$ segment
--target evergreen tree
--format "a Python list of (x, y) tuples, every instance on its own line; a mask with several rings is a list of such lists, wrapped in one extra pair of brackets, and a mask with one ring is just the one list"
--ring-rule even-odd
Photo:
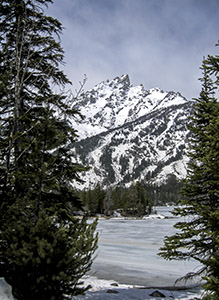
[(100, 185), (99, 182), (94, 189), (93, 194), (94, 200), (97, 206), (96, 209), (96, 213), (103, 214), (104, 210), (104, 202), (106, 194), (106, 193)]
[[(139, 216), (145, 215), (147, 211), (149, 213), (150, 213), (152, 209), (152, 202), (148, 197), (146, 193), (146, 191), (144, 187), (141, 182), (135, 182), (137, 183), (132, 183), (132, 185), (128, 188), (124, 188), (120, 190), (116, 189), (114, 190), (112, 194), (115, 199), (117, 199), (119, 206), (116, 208), (122, 209), (122, 213), (126, 215)], [(118, 193), (119, 191), (120, 195)], [(117, 198), (114, 197), (117, 196)]]
[(146, 213), (150, 214), (152, 210), (152, 205), (151, 201), (148, 197), (146, 193), (146, 191), (142, 184), (139, 182), (137, 182), (135, 186), (136, 194), (137, 194), (138, 204), (138, 214), (140, 215), (144, 215)]
[(79, 280), (90, 268), (92, 261), (92, 256), (96, 248), (95, 223), (88, 225), (85, 217), (82, 221), (74, 218), (72, 212), (81, 205), (74, 190), (74, 180), (80, 180), (79, 172), (86, 169), (74, 163), (71, 150), (76, 137), (75, 131), (71, 126), (71, 120), (78, 112), (71, 108), (72, 97), (63, 92), (56, 92), (71, 82), (59, 68), (63, 60), (63, 50), (60, 45), (59, 36), (62, 31), (62, 26), (59, 21), (45, 15), (43, 8), (53, 0), (6, 0), (0, 2), (0, 277), (4, 277), (8, 283), (12, 285), (13, 294), (16, 299), (68, 299), (69, 295), (81, 293), (84, 289), (79, 287)]
[(122, 193), (122, 188), (118, 186), (117, 185), (113, 191), (112, 189), (111, 196), (112, 203), (112, 207), (114, 210), (118, 209), (122, 209), (123, 207), (121, 199)]
[(98, 214), (103, 214), (104, 212), (104, 207), (105, 203), (104, 203), (106, 195), (106, 193), (99, 183), (94, 187), (96, 188), (92, 189), (84, 190), (79, 193), (82, 200), (88, 211), (91, 216)]
[(124, 189), (121, 196), (122, 210), (124, 211), (122, 211), (124, 215), (128, 215), (129, 214), (132, 201), (132, 199), (129, 189)]
[[(200, 262), (203, 266), (195, 275), (202, 275), (206, 281), (205, 288), (213, 293), (217, 299), (219, 296), (219, 200), (219, 176), (218, 172), (219, 168), (219, 104), (215, 96), (215, 90), (218, 86), (219, 56), (213, 57), (209, 56), (207, 60), (204, 60), (202, 68), (203, 69), (202, 90), (199, 97), (194, 104), (193, 115), (189, 126), (192, 136), (190, 143), (190, 162), (188, 166), (188, 174), (182, 191), (185, 198), (181, 203), (183, 206), (174, 210), (174, 214), (181, 217), (187, 217), (182, 221), (177, 223), (174, 227), (180, 231), (173, 236), (165, 238), (165, 244), (161, 251), (160, 255), (167, 259), (188, 259), (192, 258)], [(216, 76), (216, 82), (212, 76), (214, 73)]]

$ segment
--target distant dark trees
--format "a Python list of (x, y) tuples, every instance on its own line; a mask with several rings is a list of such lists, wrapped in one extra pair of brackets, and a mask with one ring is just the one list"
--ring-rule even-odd
[(188, 259), (192, 258), (200, 262), (203, 267), (197, 271), (196, 275), (201, 275), (205, 281), (204, 287), (208, 293), (205, 299), (219, 299), (219, 171), (219, 104), (218, 100), (219, 72), (219, 55), (214, 56), (209, 56), (203, 63), (202, 68), (203, 72), (202, 85), (202, 90), (199, 97), (195, 100), (191, 122), (189, 128), (191, 132), (190, 147), (190, 162), (188, 168), (188, 174), (182, 191), (185, 198), (181, 201), (182, 207), (176, 208), (174, 214), (181, 217), (184, 217), (182, 221), (177, 223), (174, 227), (179, 230), (175, 235), (165, 238), (165, 243), (161, 250), (160, 255), (167, 259)]
[(183, 185), (183, 182), (177, 179), (175, 175), (174, 176), (173, 174), (168, 177), (166, 182), (158, 184), (147, 184), (147, 183), (144, 185), (148, 195), (150, 199), (152, 199), (154, 205), (167, 205), (165, 204), (172, 205), (178, 205), (180, 201), (183, 197), (181, 193), (181, 189)]
[(89, 214), (93, 216), (97, 214), (101, 214), (110, 215), (115, 211), (119, 211), (122, 215), (127, 216), (141, 216), (151, 212), (154, 206), (167, 204), (172, 205), (177, 205), (182, 197), (181, 190), (183, 183), (176, 178), (174, 174), (168, 178), (166, 182), (161, 184), (152, 184), (141, 182), (132, 183), (131, 187), (126, 187), (122, 185), (118, 185), (113, 188), (106, 188), (98, 184), (93, 188), (85, 189), (82, 191), (78, 192), (80, 198), (83, 204), (85, 209)]
[(90, 189), (79, 192), (80, 198), (89, 214), (94, 215), (99, 214), (112, 215), (114, 211), (118, 211), (124, 216), (142, 216), (146, 214), (151, 212), (153, 204), (151, 199), (148, 196), (146, 190), (143, 185), (139, 182), (133, 184), (128, 188), (118, 186), (114, 188), (110, 189), (103, 189), (98, 183), (94, 189)]
[(88, 225), (84, 217), (81, 221), (73, 216), (73, 212), (82, 206), (74, 190), (74, 180), (80, 180), (79, 173), (86, 168), (75, 164), (71, 151), (76, 135), (71, 125), (71, 119), (79, 112), (72, 109), (73, 98), (68, 96), (63, 90), (70, 81), (59, 68), (63, 61), (63, 51), (61, 47), (59, 37), (62, 31), (62, 25), (58, 20), (45, 15), (43, 10), (52, 0), (6, 0), (0, 2), (0, 277), (4, 277), (11, 286), (14, 297), (19, 300), (30, 299), (35, 300), (42, 299), (68, 299), (72, 295), (82, 293), (84, 289), (79, 286), (80, 278), (89, 270), (92, 262), (92, 256), (96, 248), (95, 223)]

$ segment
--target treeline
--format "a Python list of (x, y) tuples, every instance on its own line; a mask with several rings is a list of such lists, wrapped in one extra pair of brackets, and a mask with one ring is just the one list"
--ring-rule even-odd
[(148, 197), (151, 199), (154, 205), (177, 205), (183, 197), (181, 193), (181, 190), (183, 186), (183, 182), (178, 180), (175, 175), (171, 175), (165, 183), (161, 184), (145, 184), (144, 186), (147, 192)]
[(153, 205), (153, 201), (147, 194), (147, 192), (143, 184), (139, 182), (132, 184), (128, 189), (122, 186), (118, 186), (113, 189), (105, 189), (98, 183), (94, 189), (86, 189), (80, 192), (79, 191), (79, 196), (84, 206), (84, 209), (88, 212), (91, 217), (98, 214), (102, 214), (107, 216), (111, 216), (115, 211), (119, 212), (123, 216), (142, 216), (151, 213)]
[(141, 182), (133, 183), (130, 187), (126, 187), (122, 185), (120, 185), (114, 188), (109, 188), (107, 189), (98, 184), (92, 189), (85, 189), (79, 193), (79, 197), (82, 203), (85, 210), (91, 216), (99, 214), (103, 215), (110, 216), (116, 211), (120, 213), (124, 216), (140, 216), (150, 214), (153, 209), (153, 206), (170, 204), (174, 205), (178, 203), (181, 198), (180, 191), (182, 187), (182, 182), (178, 181), (175, 176), (170, 176), (166, 183), (160, 185), (150, 184), (146, 184)]

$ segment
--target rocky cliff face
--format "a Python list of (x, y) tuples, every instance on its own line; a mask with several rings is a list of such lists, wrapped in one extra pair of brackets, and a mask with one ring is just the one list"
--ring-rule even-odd
[(85, 181), (84, 187), (93, 186), (98, 182), (109, 187), (118, 184), (124, 184), (129, 185), (134, 181), (141, 180), (147, 182), (161, 183), (166, 181), (169, 176), (173, 175), (180, 179), (186, 176), (186, 166), (188, 159), (186, 155), (188, 135), (189, 133), (186, 127), (191, 110), (191, 102), (186, 100), (180, 93), (171, 92), (165, 92), (157, 88), (147, 90), (141, 85), (133, 87), (130, 83), (128, 75), (117, 77), (111, 81), (105, 81), (83, 94), (77, 103), (77, 107), (86, 118), (78, 121), (72, 125), (77, 128), (79, 136), (79, 141), (75, 146), (75, 151), (78, 161), (91, 167), (90, 171), (84, 174), (83, 178)]

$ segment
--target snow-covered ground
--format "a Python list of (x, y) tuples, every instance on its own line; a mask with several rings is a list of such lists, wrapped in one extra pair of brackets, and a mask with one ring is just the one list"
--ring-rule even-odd
[(14, 300), (14, 299), (11, 293), (11, 287), (5, 282), (3, 278), (0, 278), (0, 300)]

